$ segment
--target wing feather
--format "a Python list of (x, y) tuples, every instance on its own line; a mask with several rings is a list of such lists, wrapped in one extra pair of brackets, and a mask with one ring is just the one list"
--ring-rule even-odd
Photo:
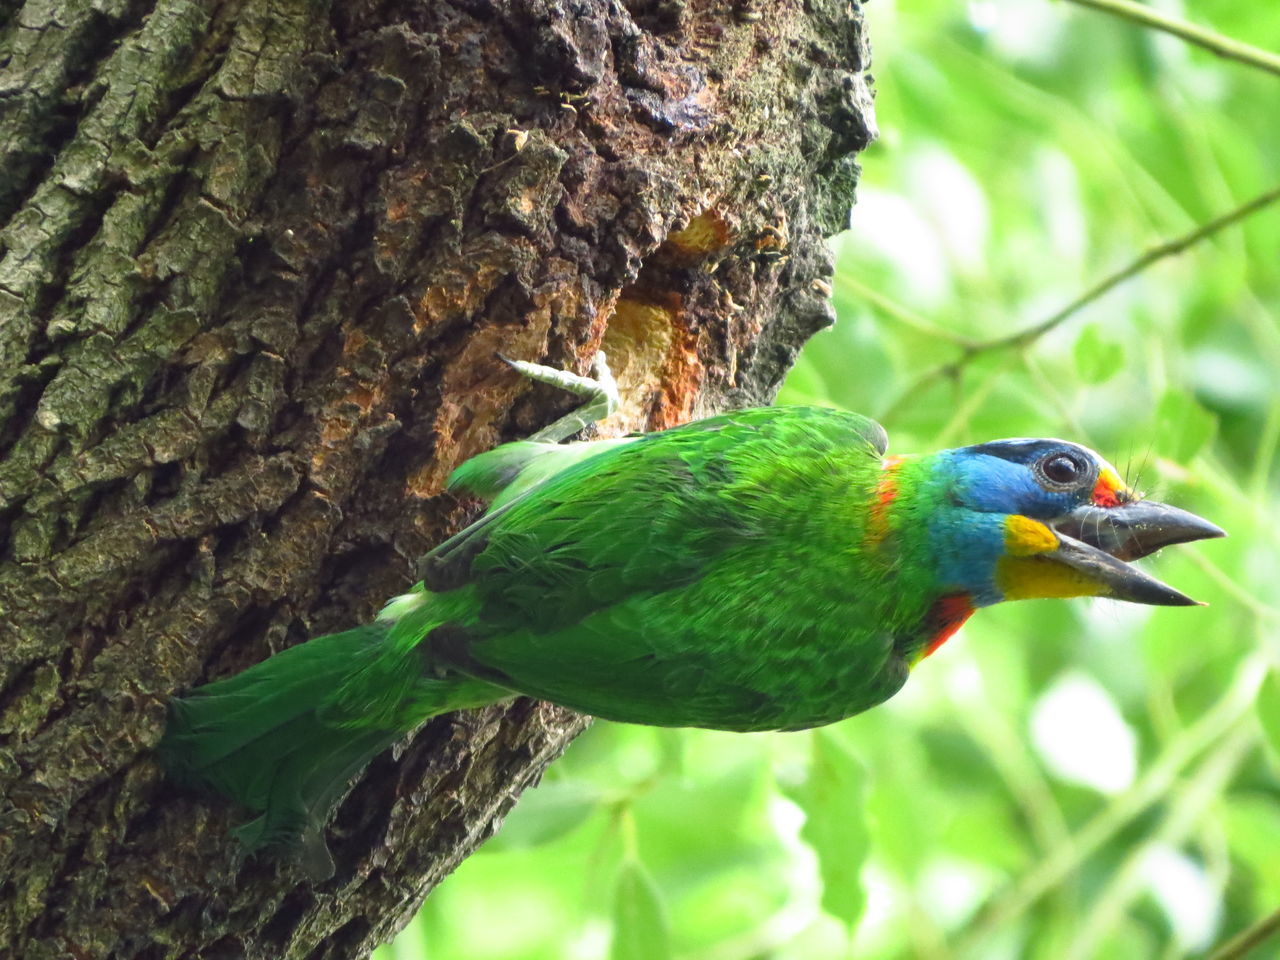
[[(806, 536), (833, 526), (820, 512), (835, 497), (857, 498), (857, 485), (873, 485), (885, 446), (884, 431), (871, 420), (838, 411), (803, 408), (763, 408), (719, 416), (643, 437), (567, 466), (481, 520), (435, 552), (454, 565), (453, 582), (470, 585), (480, 601), (480, 618), (454, 665), (494, 681), (610, 718), (753, 729), (825, 722), (881, 699), (878, 677), (891, 654), (892, 639), (872, 631), (851, 641), (848, 617), (862, 609), (856, 586), (838, 586), (838, 599), (814, 598), (812, 584), (847, 580), (843, 557), (828, 556), (825, 570), (786, 581), (790, 569), (808, 561)], [(839, 667), (842, 697), (827, 701), (819, 665), (835, 645), (861, 645), (856, 662)], [(827, 532), (833, 541), (858, 538), (857, 518), (851, 528)], [(787, 689), (810, 689), (795, 705), (785, 703)]]

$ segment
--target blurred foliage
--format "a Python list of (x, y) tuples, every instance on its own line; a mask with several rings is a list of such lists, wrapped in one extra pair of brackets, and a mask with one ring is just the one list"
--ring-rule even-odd
[[(1232, 539), (1171, 549), (1148, 565), (1209, 608), (1151, 609), (1099, 601), (1033, 601), (983, 610), (886, 705), (821, 732), (765, 735), (660, 730), (596, 723), (520, 802), (499, 835), (460, 867), (380, 960), (814, 960), (897, 957), (1073, 960), (1195, 957), (1280, 906), (1280, 680), (1270, 673), (1280, 655), (1276, 447), (1280, 432), (1280, 206), (1273, 206), (1175, 257), (1162, 260), (1031, 343), (985, 349), (980, 346), (1036, 324), (1154, 245), (1186, 233), (1272, 187), (1280, 150), (1277, 78), (1212, 56), (1181, 41), (1067, 4), (1017, 0), (877, 0), (870, 4), (882, 139), (863, 156), (865, 173), (851, 231), (836, 239), (838, 326), (811, 341), (779, 402), (835, 404), (879, 417), (902, 453), (1016, 435), (1072, 437), (1105, 453), (1140, 489), (1198, 512), (1230, 530)], [(1181, 15), (1263, 47), (1280, 37), (1280, 4), (1195, 0)]]

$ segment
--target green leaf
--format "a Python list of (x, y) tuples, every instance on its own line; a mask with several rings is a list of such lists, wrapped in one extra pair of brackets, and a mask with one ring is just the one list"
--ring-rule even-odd
[(1280, 678), (1273, 669), (1264, 680), (1257, 695), (1255, 706), (1266, 739), (1276, 757), (1280, 757)]
[(1225, 799), (1225, 816), (1221, 821), (1225, 828), (1227, 841), (1235, 858), (1253, 875), (1252, 896), (1259, 910), (1265, 905), (1270, 909), (1280, 895), (1280, 864), (1275, 856), (1275, 850), (1280, 848), (1280, 812), (1270, 794), (1262, 792), (1254, 794), (1229, 794)]
[(669, 929), (666, 911), (659, 891), (650, 876), (640, 863), (629, 857), (621, 863), (616, 883), (613, 916), (614, 926), (610, 960), (669, 960), (671, 953)]
[(1120, 343), (1104, 339), (1097, 325), (1092, 323), (1083, 329), (1074, 346), (1074, 358), (1078, 373), (1084, 382), (1090, 384), (1099, 384), (1108, 380), (1121, 370), (1124, 362), (1124, 350)]
[(858, 761), (828, 732), (819, 730), (812, 733), (812, 756), (807, 780), (799, 786), (783, 790), (803, 809), (807, 819), (799, 835), (816, 853), (823, 883), (822, 906), (825, 911), (844, 922), (852, 932), (865, 909), (866, 896), (861, 883), (861, 871), (871, 844), (865, 817), (866, 774)]
[(536, 789), (526, 792), (507, 820), (499, 834), (490, 841), (488, 846), (495, 850), (529, 848), (539, 846), (558, 839), (583, 824), (601, 806), (601, 791), (590, 784), (575, 780), (564, 780), (559, 782), (545, 783)]
[(1171, 389), (1166, 392), (1158, 405), (1156, 413), (1156, 449), (1177, 462), (1185, 464), (1190, 462), (1211, 440), (1216, 430), (1217, 422), (1214, 416), (1201, 405), (1190, 392)]
[(660, 756), (658, 774), (679, 779), (686, 775), (686, 731), (678, 728), (652, 728), (657, 738)]

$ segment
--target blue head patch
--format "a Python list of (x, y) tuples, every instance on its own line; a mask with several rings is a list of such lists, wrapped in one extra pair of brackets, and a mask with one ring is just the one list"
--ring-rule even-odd
[(945, 484), (946, 500), (930, 523), (930, 537), (940, 578), (951, 587), (970, 593), (976, 606), (997, 602), (1004, 597), (997, 585), (997, 562), (1009, 552), (1011, 532), (1009, 519), (1012, 515), (1044, 522), (1062, 518), (1084, 503), (1119, 503), (1131, 496), (1112, 468), (1098, 454), (1077, 444), (1055, 439), (1007, 439), (945, 451), (938, 455), (938, 479)]
[(950, 451), (955, 471), (953, 491), (958, 500), (971, 509), (985, 512), (1016, 513), (1039, 519), (1050, 519), (1061, 516), (1092, 498), (1103, 471), (1114, 472), (1104, 460), (1088, 448), (1067, 441), (1052, 439), (1010, 439), (995, 441)]

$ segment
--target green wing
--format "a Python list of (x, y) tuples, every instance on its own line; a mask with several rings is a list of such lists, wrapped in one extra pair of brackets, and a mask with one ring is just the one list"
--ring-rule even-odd
[[(861, 518), (851, 513), (835, 530), (822, 511), (833, 502), (866, 502), (858, 489), (874, 482), (885, 446), (884, 430), (867, 418), (828, 409), (762, 408), (711, 418), (614, 446), (545, 478), (428, 556), (428, 589), (470, 587), (479, 602), (479, 620), (440, 654), (457, 666), (519, 690), (622, 719), (751, 728), (792, 725), (778, 715), (777, 692), (745, 676), (781, 657), (782, 673), (801, 668), (815, 640), (848, 636), (847, 624), (821, 624), (822, 603), (812, 615), (812, 590), (847, 578), (847, 559), (813, 542), (814, 530), (826, 530), (833, 542), (858, 542)], [(876, 637), (864, 672), (877, 673), (892, 644)], [(862, 603), (854, 584), (838, 598), (846, 613)], [(778, 601), (739, 604), (741, 592)], [(764, 641), (778, 657), (749, 649)], [(682, 699), (686, 706), (661, 712)]]
[[(619, 602), (637, 590), (666, 589), (698, 575), (707, 563), (736, 541), (776, 535), (771, 510), (752, 509), (787, 496), (810, 495), (808, 472), (818, 465), (876, 466), (887, 445), (883, 429), (868, 417), (822, 408), (772, 407), (751, 409), (700, 420), (665, 431), (610, 442), (598, 455), (583, 456), (572, 450), (570, 465), (517, 495), (426, 555), (423, 564), (451, 589), (472, 583), (483, 601), (483, 618), (496, 629), (526, 626), (550, 631), (576, 622), (587, 613)], [(477, 489), (469, 473), (452, 483)], [(525, 466), (500, 488), (505, 494)]]
[(490, 501), (492, 511), (522, 495), (533, 487), (577, 464), (637, 440), (637, 436), (614, 439), (558, 444), (529, 441), (521, 441), (505, 444), (467, 460), (452, 473), (447, 484), (447, 490), (466, 492)]
[(505, 444), (465, 461), (450, 475), (446, 490), (471, 494), (491, 502), (486, 514), (420, 558), (418, 572), (426, 589), (436, 592), (453, 590), (470, 582), (471, 561), (487, 544), (490, 530), (501, 522), (514, 504), (549, 479), (598, 456), (641, 439), (637, 436), (607, 440), (562, 444), (522, 441)]

